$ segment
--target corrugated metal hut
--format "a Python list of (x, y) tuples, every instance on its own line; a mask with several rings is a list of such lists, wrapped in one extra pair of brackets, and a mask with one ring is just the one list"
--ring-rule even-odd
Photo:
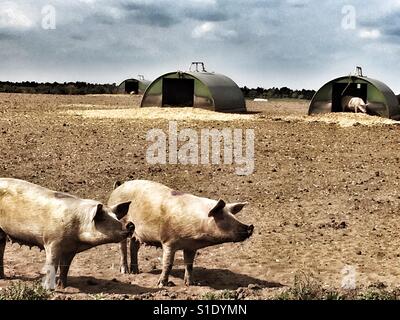
[[(220, 112), (246, 112), (246, 107), (243, 93), (236, 83), (231, 79), (223, 75), (205, 71), (204, 64), (200, 63), (194, 63), (197, 70), (184, 72), (179, 71), (167, 73), (159, 77), (151, 83), (145, 92), (142, 100), (141, 107), (191, 107), (202, 108)], [(198, 64), (204, 67), (199, 72)]]
[(330, 81), (318, 90), (312, 100), (309, 107), (309, 115), (319, 113), (342, 112), (342, 98), (345, 96), (359, 97), (368, 103), (367, 110), (367, 114), (379, 116), (396, 120), (400, 120), (400, 111), (399, 100), (390, 88), (381, 81), (363, 76), (361, 71), (361, 74), (340, 77)]
[(125, 94), (143, 94), (151, 82), (151, 81), (145, 79), (143, 76), (139, 75), (137, 79), (136, 78), (132, 78), (124, 80), (118, 87), (118, 93)]

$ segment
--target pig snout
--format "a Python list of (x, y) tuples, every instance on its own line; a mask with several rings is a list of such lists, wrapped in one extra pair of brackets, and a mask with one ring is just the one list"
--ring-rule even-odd
[(121, 241), (127, 238), (128, 238), (132, 237), (135, 230), (135, 225), (131, 222), (130, 222), (126, 224), (124, 230), (120, 233), (122, 237), (122, 240), (119, 241)]
[(254, 225), (250, 225), (250, 227), (249, 225), (247, 229), (248, 237), (251, 237), (254, 231)]
[(126, 226), (126, 231), (128, 232), (128, 236), (132, 236), (135, 230), (135, 225), (131, 222), (129, 222)]
[(233, 242), (241, 242), (246, 240), (251, 237), (254, 231), (254, 226), (252, 225), (243, 225), (241, 229), (241, 231), (239, 235), (235, 241)]
[(134, 232), (135, 232), (135, 226), (132, 222), (128, 222), (125, 226), (125, 230), (123, 231), (122, 232), (124, 238), (128, 238), (132, 237)]

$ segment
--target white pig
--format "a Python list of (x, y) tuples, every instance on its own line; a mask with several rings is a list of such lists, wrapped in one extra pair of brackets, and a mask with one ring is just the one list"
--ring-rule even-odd
[(363, 113), (367, 113), (367, 109), (368, 103), (365, 103), (363, 99), (357, 97), (345, 96), (342, 99), (342, 104), (343, 112), (347, 112), (348, 111), (358, 113), (359, 110)]
[(14, 179), (0, 178), (0, 278), (4, 278), (3, 258), (7, 238), (22, 245), (35, 246), (45, 250), (46, 256), (46, 262), (44, 268), (45, 278), (43, 282), (46, 289), (54, 289), (55, 273), (60, 266), (60, 276), (57, 285), (62, 288), (67, 286), (67, 276), (71, 262), (76, 254), (83, 251), (102, 244), (111, 243), (117, 243), (125, 239), (132, 234), (134, 227), (131, 223), (125, 231), (120, 220), (128, 213), (130, 202), (128, 201), (109, 208), (94, 200), (84, 200), (68, 194), (53, 191), (25, 181)]
[[(176, 250), (183, 250), (185, 267), (185, 274), (184, 281), (187, 286), (194, 284), (192, 274), (194, 258), (198, 249), (228, 242), (240, 242), (249, 238), (252, 234), (254, 229), (253, 225), (247, 225), (238, 221), (234, 216), (242, 210), (246, 203), (227, 204), (222, 200), (217, 201), (179, 192), (159, 183), (141, 180), (127, 181), (121, 185), (117, 183), (117, 188), (112, 192), (108, 204), (113, 205), (120, 202), (133, 201), (128, 214), (124, 219), (135, 224), (135, 231), (130, 243), (130, 250), (131, 256), (130, 273), (139, 273), (138, 262), (138, 251), (141, 243), (162, 247), (163, 251), (162, 272), (158, 283), (158, 287), (174, 285), (167, 280), (173, 265)], [(127, 242), (125, 239), (121, 244), (121, 273), (128, 273), (127, 252)]]

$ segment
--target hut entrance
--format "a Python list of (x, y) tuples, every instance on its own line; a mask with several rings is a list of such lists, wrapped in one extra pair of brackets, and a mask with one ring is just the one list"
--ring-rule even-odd
[(134, 92), (136, 95), (139, 91), (139, 82), (137, 81), (131, 80), (127, 80), (125, 83), (125, 92), (128, 93)]
[(332, 112), (343, 112), (342, 105), (342, 98), (345, 96), (349, 96), (361, 98), (365, 102), (367, 102), (368, 92), (368, 85), (364, 83), (333, 83), (332, 100)]
[(189, 79), (163, 78), (163, 86), (162, 107), (167, 105), (177, 107), (177, 106), (184, 107), (193, 107), (194, 103), (194, 79)]

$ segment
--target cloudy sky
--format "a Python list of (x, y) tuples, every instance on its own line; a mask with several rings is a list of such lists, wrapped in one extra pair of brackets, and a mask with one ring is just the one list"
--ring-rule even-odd
[(190, 62), (195, 60), (204, 61), (208, 70), (228, 75), (240, 85), (269, 87), (276, 86), (316, 89), (333, 77), (349, 74), (358, 65), (363, 66), (365, 74), (386, 82), (396, 93), (400, 93), (400, 0), (323, 0), (171, 0), (20, 0), (6, 1), (0, 0), (0, 80), (71, 81), (86, 81), (100, 83), (113, 83), (142, 73), (150, 80), (165, 72), (188, 69)]

